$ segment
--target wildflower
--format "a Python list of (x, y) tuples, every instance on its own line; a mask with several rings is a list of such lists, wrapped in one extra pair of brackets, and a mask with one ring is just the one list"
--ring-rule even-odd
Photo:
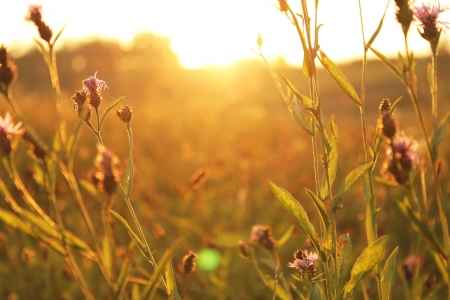
[(288, 264), (289, 267), (295, 269), (300, 272), (300, 274), (314, 275), (316, 272), (317, 268), (318, 254), (315, 252), (310, 251), (306, 250), (297, 250), (295, 254), (294, 255), (294, 260)]
[(248, 242), (240, 240), (239, 243), (239, 248), (241, 256), (245, 258), (249, 258), (250, 256), (250, 251)]
[(283, 12), (287, 12), (289, 8), (287, 1), (288, 0), (278, 0), (279, 8), (280, 11)]
[(7, 50), (4, 46), (0, 46), (0, 93), (5, 94), (3, 95), (8, 96), (9, 88), (12, 83), (16, 77), (17, 75), (16, 67), (14, 63), (11, 59), (9, 59)]
[(408, 282), (411, 282), (419, 268), (422, 266), (423, 262), (423, 257), (416, 255), (411, 255), (407, 256), (402, 264), (402, 267), (405, 278)]
[(90, 104), (96, 109), (97, 109), (101, 102), (102, 98), (102, 94), (108, 87), (105, 81), (101, 80), (97, 78), (97, 73), (94, 74), (94, 75), (84, 80), (83, 83), (85, 93), (89, 96)]
[(35, 25), (38, 30), (40, 37), (45, 41), (50, 44), (51, 39), (53, 35), (53, 33), (50, 27), (43, 21), (42, 16), (42, 6), (38, 5), (31, 5), (28, 10), (27, 17), (26, 15), (26, 20), (31, 22)]
[(394, 137), (391, 142), (386, 152), (388, 159), (386, 164), (386, 168), (388, 173), (393, 176), (396, 182), (401, 185), (406, 184), (409, 178), (409, 176), (414, 167), (418, 164), (419, 158), (418, 151), (418, 147), (417, 143), (413, 140), (405, 136)]
[(132, 110), (129, 106), (125, 105), (117, 111), (117, 114), (120, 120), (127, 124), (130, 123), (131, 119), (132, 119), (132, 115), (133, 111)]
[(14, 124), (11, 115), (7, 112), (4, 117), (0, 117), (0, 150), (3, 154), (8, 155), (11, 153), (12, 148), (11, 144), (14, 138), (22, 134), (23, 133), (22, 124), (21, 122)]
[(379, 127), (386, 138), (391, 139), (396, 135), (397, 129), (397, 125), (395, 120), (392, 115), (391, 110), (391, 105), (388, 99), (383, 99), (380, 105), (380, 113), (381, 115), (379, 119)]
[(265, 225), (254, 225), (251, 231), (250, 240), (255, 243), (258, 243), (265, 247), (267, 250), (271, 250), (274, 248), (275, 244), (274, 239), (273, 241), (271, 230), (269, 226)]
[(414, 15), (420, 24), (421, 29), (419, 31), (422, 37), (430, 43), (433, 53), (436, 53), (437, 48), (441, 33), (445, 24), (439, 20), (440, 14), (446, 10), (442, 9), (439, 4), (433, 5), (423, 3), (423, 4), (415, 7), (414, 11)]
[(396, 14), (397, 20), (401, 25), (405, 36), (407, 36), (411, 24), (413, 20), (413, 12), (410, 6), (409, 0), (395, 0), (396, 6), (397, 6), (397, 10)]
[(97, 150), (97, 154), (95, 162), (96, 170), (94, 174), (95, 179), (97, 184), (103, 191), (110, 195), (114, 193), (117, 187), (119, 180), (120, 176), (119, 165), (119, 159), (112, 152), (102, 145), (98, 145)]
[(196, 265), (197, 256), (194, 252), (190, 251), (188, 253), (183, 256), (181, 264), (181, 270), (182, 270), (184, 274), (188, 274), (192, 273), (196, 271)]

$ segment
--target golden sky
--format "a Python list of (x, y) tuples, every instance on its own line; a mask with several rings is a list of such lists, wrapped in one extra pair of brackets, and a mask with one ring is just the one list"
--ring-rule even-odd
[[(29, 45), (36, 33), (34, 28), (23, 19), (30, 3), (44, 5), (44, 17), (53, 28), (66, 27), (62, 41), (99, 36), (119, 39), (125, 43), (130, 41), (136, 33), (148, 31), (160, 34), (169, 38), (173, 49), (184, 66), (191, 68), (228, 65), (241, 59), (257, 57), (254, 52), (256, 36), (261, 33), (264, 38), (264, 52), (270, 58), (282, 57), (292, 63), (298, 63), (302, 56), (294, 31), (288, 20), (277, 9), (276, 0), (83, 0), (0, 0), (2, 2), (0, 14), (0, 42), (20, 48)], [(361, 33), (359, 25), (358, 0), (321, 0), (320, 5), (319, 21), (323, 26), (321, 30), (321, 48), (336, 60), (343, 61), (356, 58), (361, 55)], [(391, 3), (384, 27), (375, 46), (384, 52), (394, 55), (401, 49), (403, 44), (401, 30), (395, 20), (394, 0)], [(372, 34), (382, 16), (386, 0), (362, 0), (364, 8), (367, 35)], [(415, 50), (424, 54), (428, 49), (428, 45), (419, 37), (416, 30), (412, 30), (411, 42)], [(448, 5), (449, 0), (441, 1), (442, 6)], [(301, 1), (289, 0), (293, 5)]]

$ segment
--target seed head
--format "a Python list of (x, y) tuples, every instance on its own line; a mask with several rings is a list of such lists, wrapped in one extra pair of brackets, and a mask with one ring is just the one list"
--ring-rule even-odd
[(300, 272), (301, 275), (305, 275), (304, 274), (312, 276), (316, 273), (317, 269), (318, 254), (314, 252), (300, 249), (295, 252), (294, 256), (294, 260), (288, 264), (289, 267), (295, 269)]
[(118, 110), (117, 109), (117, 114), (120, 120), (127, 124), (131, 122), (133, 112), (131, 108), (127, 105), (124, 106)]
[(274, 246), (275, 248), (275, 243), (272, 237), (272, 233), (270, 227), (266, 225), (254, 225), (252, 228), (250, 237), (250, 241), (254, 243), (258, 243), (260, 244), (268, 250), (273, 250)]
[(96, 73), (92, 76), (91, 76), (83, 81), (83, 85), (85, 93), (86, 93), (89, 98), (90, 102), (89, 102), (93, 107), (97, 109), (101, 102), (102, 98), (102, 94), (108, 87), (105, 81), (101, 80), (97, 78), (97, 73)]
[(197, 256), (193, 251), (189, 251), (188, 253), (183, 256), (181, 264), (181, 269), (184, 274), (190, 274), (196, 271), (196, 269), (197, 263), (196, 265)]
[(50, 27), (43, 21), (42, 16), (42, 6), (40, 5), (30, 5), (25, 19), (31, 22), (35, 25), (38, 30), (40, 37), (45, 41), (50, 44), (51, 39), (53, 35), (53, 33)]
[(96, 171), (94, 174), (98, 187), (109, 195), (112, 195), (115, 191), (117, 187), (120, 178), (119, 163), (119, 159), (112, 152), (102, 145), (98, 145), (97, 150), (97, 154), (95, 162)]
[(446, 24), (439, 19), (441, 13), (442, 13), (446, 10), (440, 7), (439, 3), (431, 5), (423, 3), (423, 4), (416, 6), (414, 10), (414, 15), (418, 22), (420, 27), (419, 32), (423, 38), (429, 42), (434, 54), (436, 52), (442, 30), (446, 27)]
[(4, 117), (0, 117), (0, 150), (3, 154), (8, 155), (12, 152), (12, 143), (13, 139), (19, 136), (23, 133), (22, 125), (23, 124), (19, 122), (15, 124), (14, 123), (10, 114), (6, 113)]
[(397, 20), (401, 25), (403, 30), (404, 35), (407, 36), (411, 24), (413, 20), (413, 12), (410, 6), (409, 0), (395, 0), (396, 6), (397, 6), (397, 10), (396, 14)]

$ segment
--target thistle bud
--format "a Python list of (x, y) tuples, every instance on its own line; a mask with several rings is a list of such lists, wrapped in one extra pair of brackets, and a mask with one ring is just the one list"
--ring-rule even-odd
[(196, 265), (197, 256), (194, 252), (190, 251), (188, 253), (183, 256), (181, 264), (181, 269), (184, 274), (190, 274), (196, 271)]
[(13, 61), (8, 58), (8, 54), (7, 50), (4, 46), (0, 46), (0, 93), (1, 93), (7, 96), (9, 91), (9, 89), (14, 80), (17, 76), (17, 70), (16, 66)]
[(119, 159), (112, 152), (102, 145), (99, 145), (96, 159), (95, 164), (96, 167), (95, 178), (98, 183), (98, 187), (100, 187), (102, 191), (106, 192), (108, 195), (112, 195), (115, 191), (117, 187), (120, 178), (119, 163)]
[(38, 30), (39, 34), (40, 37), (49, 44), (50, 44), (53, 33), (50, 27), (43, 21), (42, 16), (42, 6), (38, 5), (31, 5), (28, 10), (28, 13), (25, 19), (31, 22), (35, 25)]
[(389, 139), (393, 139), (396, 134), (397, 130), (397, 125), (395, 120), (392, 115), (391, 110), (391, 105), (389, 100), (387, 99), (383, 99), (381, 103), (379, 108), (380, 112), (379, 123), (378, 125), (382, 132), (385, 137)]
[(132, 119), (132, 115), (133, 111), (132, 110), (129, 106), (126, 105), (124, 106), (118, 110), (117, 109), (117, 114), (120, 120), (127, 124), (130, 123), (131, 119)]

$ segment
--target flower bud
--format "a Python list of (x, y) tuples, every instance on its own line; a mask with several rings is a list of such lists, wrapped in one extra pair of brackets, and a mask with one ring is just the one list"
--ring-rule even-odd
[(196, 271), (196, 265), (197, 256), (194, 252), (190, 251), (185, 255), (183, 256), (181, 264), (181, 269), (184, 274), (190, 274)]
[(126, 105), (124, 106), (118, 110), (117, 109), (117, 114), (120, 120), (121, 120), (125, 123), (129, 124), (132, 118), (132, 113), (133, 113), (132, 109), (128, 106)]
[(264, 247), (268, 250), (273, 250), (275, 246), (275, 241), (273, 240), (271, 230), (269, 226), (265, 225), (254, 225), (251, 232), (250, 239), (252, 242), (261, 244)]

